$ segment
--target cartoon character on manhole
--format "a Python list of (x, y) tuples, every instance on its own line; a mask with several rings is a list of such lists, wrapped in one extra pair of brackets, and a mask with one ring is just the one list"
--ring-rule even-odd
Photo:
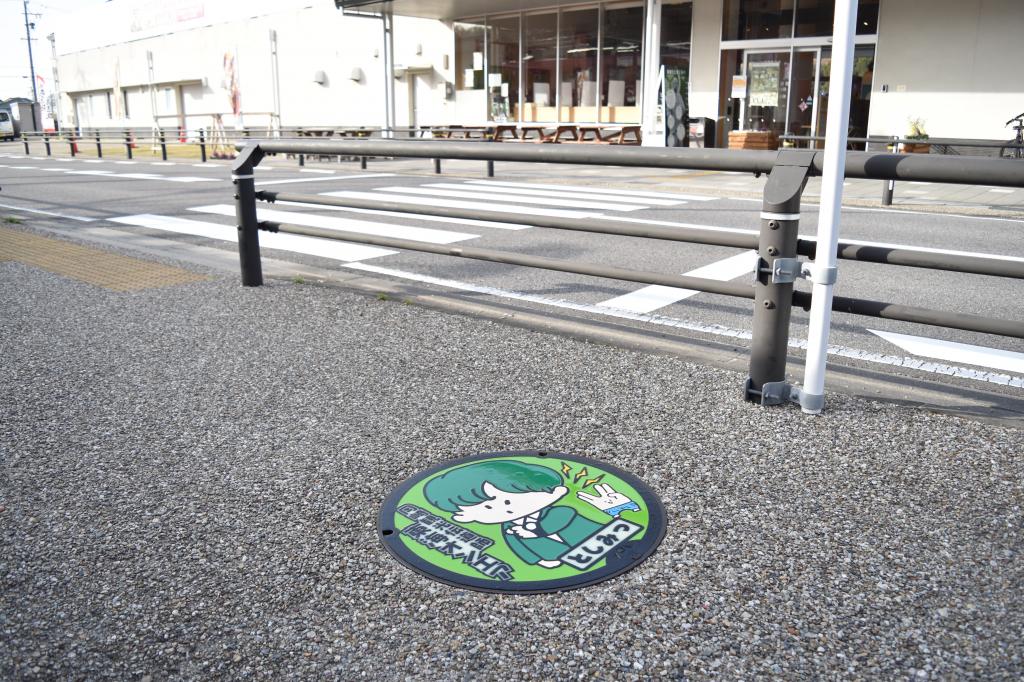
[(410, 566), (444, 581), (484, 589), (519, 591), (545, 591), (587, 584), (619, 574), (646, 558), (660, 541), (664, 528), (662, 507), (653, 493), (632, 476), (609, 465), (568, 455), (523, 453), (497, 453), (430, 471), (398, 490), (382, 511), (381, 524), (386, 547)]

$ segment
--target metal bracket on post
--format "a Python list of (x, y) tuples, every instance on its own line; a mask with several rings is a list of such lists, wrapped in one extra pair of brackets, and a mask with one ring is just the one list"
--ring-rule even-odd
[(777, 284), (784, 284), (793, 283), (798, 279), (806, 279), (813, 283), (820, 284), (836, 284), (838, 272), (837, 267), (830, 267), (820, 266), (808, 261), (802, 261), (797, 258), (776, 258), (771, 265), (772, 283)]
[(803, 268), (797, 260), (797, 249), (801, 195), (812, 168), (815, 151), (781, 150), (765, 186), (758, 251), (758, 265), (755, 271), (755, 302), (749, 376), (744, 389), (745, 400), (766, 405), (785, 402), (775, 387), (785, 383), (785, 378), (793, 288), (793, 283)]
[(263, 282), (259, 240), (259, 225), (257, 217), (254, 172), (255, 168), (265, 155), (258, 144), (250, 144), (243, 148), (232, 168), (232, 181), (236, 188), (235, 198), (242, 285), (247, 286), (261, 286)]
[(789, 403), (797, 404), (804, 408), (820, 411), (824, 404), (824, 396), (804, 393), (800, 387), (784, 381), (764, 383), (759, 391), (751, 386), (751, 380), (747, 379), (745, 390), (749, 395), (754, 394), (760, 398), (754, 401), (764, 406), (771, 406)]

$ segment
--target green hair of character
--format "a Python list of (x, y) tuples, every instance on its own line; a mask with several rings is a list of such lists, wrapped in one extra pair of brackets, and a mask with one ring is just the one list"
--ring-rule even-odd
[(423, 494), (432, 505), (449, 512), (457, 512), (462, 507), (471, 506), (494, 499), (482, 491), (485, 482), (507, 493), (538, 492), (551, 492), (563, 482), (559, 474), (543, 466), (510, 460), (498, 460), (470, 464), (450, 471), (432, 479), (424, 487)]

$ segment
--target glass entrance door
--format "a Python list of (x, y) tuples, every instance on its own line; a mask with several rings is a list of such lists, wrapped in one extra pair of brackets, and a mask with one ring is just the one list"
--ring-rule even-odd
[[(823, 126), (819, 129), (819, 119), (818, 104), (820, 97), (819, 64), (821, 60), (819, 48), (794, 50), (793, 58), (786, 130), (787, 134), (797, 136), (809, 136), (824, 135)], [(801, 141), (798, 146), (804, 146), (807, 142)], [(814, 147), (813, 143), (807, 146)]]
[[(871, 44), (855, 47), (854, 55), (849, 124), (848, 135), (854, 138), (866, 138), (868, 119), (872, 86), (875, 47)], [(820, 65), (817, 90), (816, 135), (823, 136), (825, 132), (825, 126), (829, 104), (829, 92), (831, 65), (831, 48), (821, 48)]]

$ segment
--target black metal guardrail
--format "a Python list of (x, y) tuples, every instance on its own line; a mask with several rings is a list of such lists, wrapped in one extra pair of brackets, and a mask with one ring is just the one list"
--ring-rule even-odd
[[(993, 150), (997, 153), (988, 156), (999, 156), (1006, 149), (1024, 149), (1024, 145), (1019, 145), (1013, 141), (1005, 142), (951, 138), (905, 138), (897, 136), (888, 137), (878, 136), (871, 136), (864, 138), (848, 138), (849, 145), (862, 144), (865, 151), (870, 151), (871, 144), (880, 145), (892, 151), (898, 151), (899, 145), (927, 146), (929, 154), (934, 148), (939, 154), (962, 155), (961, 149), (965, 148)], [(823, 144), (825, 140), (825, 136), (787, 135), (778, 137), (782, 142)], [(892, 205), (895, 188), (895, 179), (884, 180), (881, 201), (882, 206)]]
[[(170, 148), (194, 148), (204, 164), (211, 158), (234, 158), (237, 144), (260, 133), (261, 128), (222, 129), (198, 128), (117, 128), (71, 129), (49, 132), (24, 132), (16, 139), (23, 144), (25, 156), (32, 155), (32, 145), (42, 145), (46, 156), (54, 156), (54, 145), (67, 145), (69, 156), (76, 157), (87, 149), (95, 149), (96, 158), (104, 158), (104, 148), (124, 149), (124, 158), (133, 159), (137, 149), (147, 147), (159, 151), (162, 161), (168, 161)], [(328, 139), (333, 136), (359, 138), (379, 136), (382, 131), (378, 128), (353, 127), (333, 128), (292, 127), (275, 129), (274, 134), (277, 139)], [(298, 155), (299, 166), (305, 165), (305, 155)], [(361, 161), (365, 169), (366, 159)]]
[[(623, 147), (619, 148), (548, 145), (504, 145), (482, 142), (364, 140), (322, 142), (281, 140), (253, 140), (244, 146), (233, 167), (242, 285), (259, 287), (263, 282), (259, 240), (259, 230), (307, 236), (693, 290), (753, 300), (753, 332), (749, 376), (744, 389), (745, 399), (767, 405), (786, 402), (786, 394), (775, 389), (784, 384), (792, 306), (810, 309), (811, 294), (793, 289), (797, 280), (834, 281), (836, 271), (824, 272), (798, 257), (815, 257), (817, 243), (798, 236), (801, 196), (808, 178), (822, 173), (824, 153), (816, 150), (736, 151), (716, 149)], [(390, 201), (337, 198), (256, 190), (254, 172), (265, 155), (287, 153), (453, 159), (734, 171), (769, 174), (764, 191), (758, 236), (682, 227), (641, 226), (635, 223), (512, 215), (491, 211), (403, 204)], [(479, 248), (448, 246), (270, 221), (259, 221), (256, 201), (386, 210), (442, 217), (531, 224), (537, 227), (751, 249), (759, 254), (753, 283), (729, 282), (548, 258)], [(847, 177), (1024, 187), (1024, 164), (1008, 160), (849, 152), (845, 169)], [(903, 248), (882, 248), (840, 241), (837, 252), (839, 259), (1024, 279), (1024, 263)], [(836, 296), (833, 311), (1020, 338), (1024, 338), (1024, 322), (884, 302)]]

